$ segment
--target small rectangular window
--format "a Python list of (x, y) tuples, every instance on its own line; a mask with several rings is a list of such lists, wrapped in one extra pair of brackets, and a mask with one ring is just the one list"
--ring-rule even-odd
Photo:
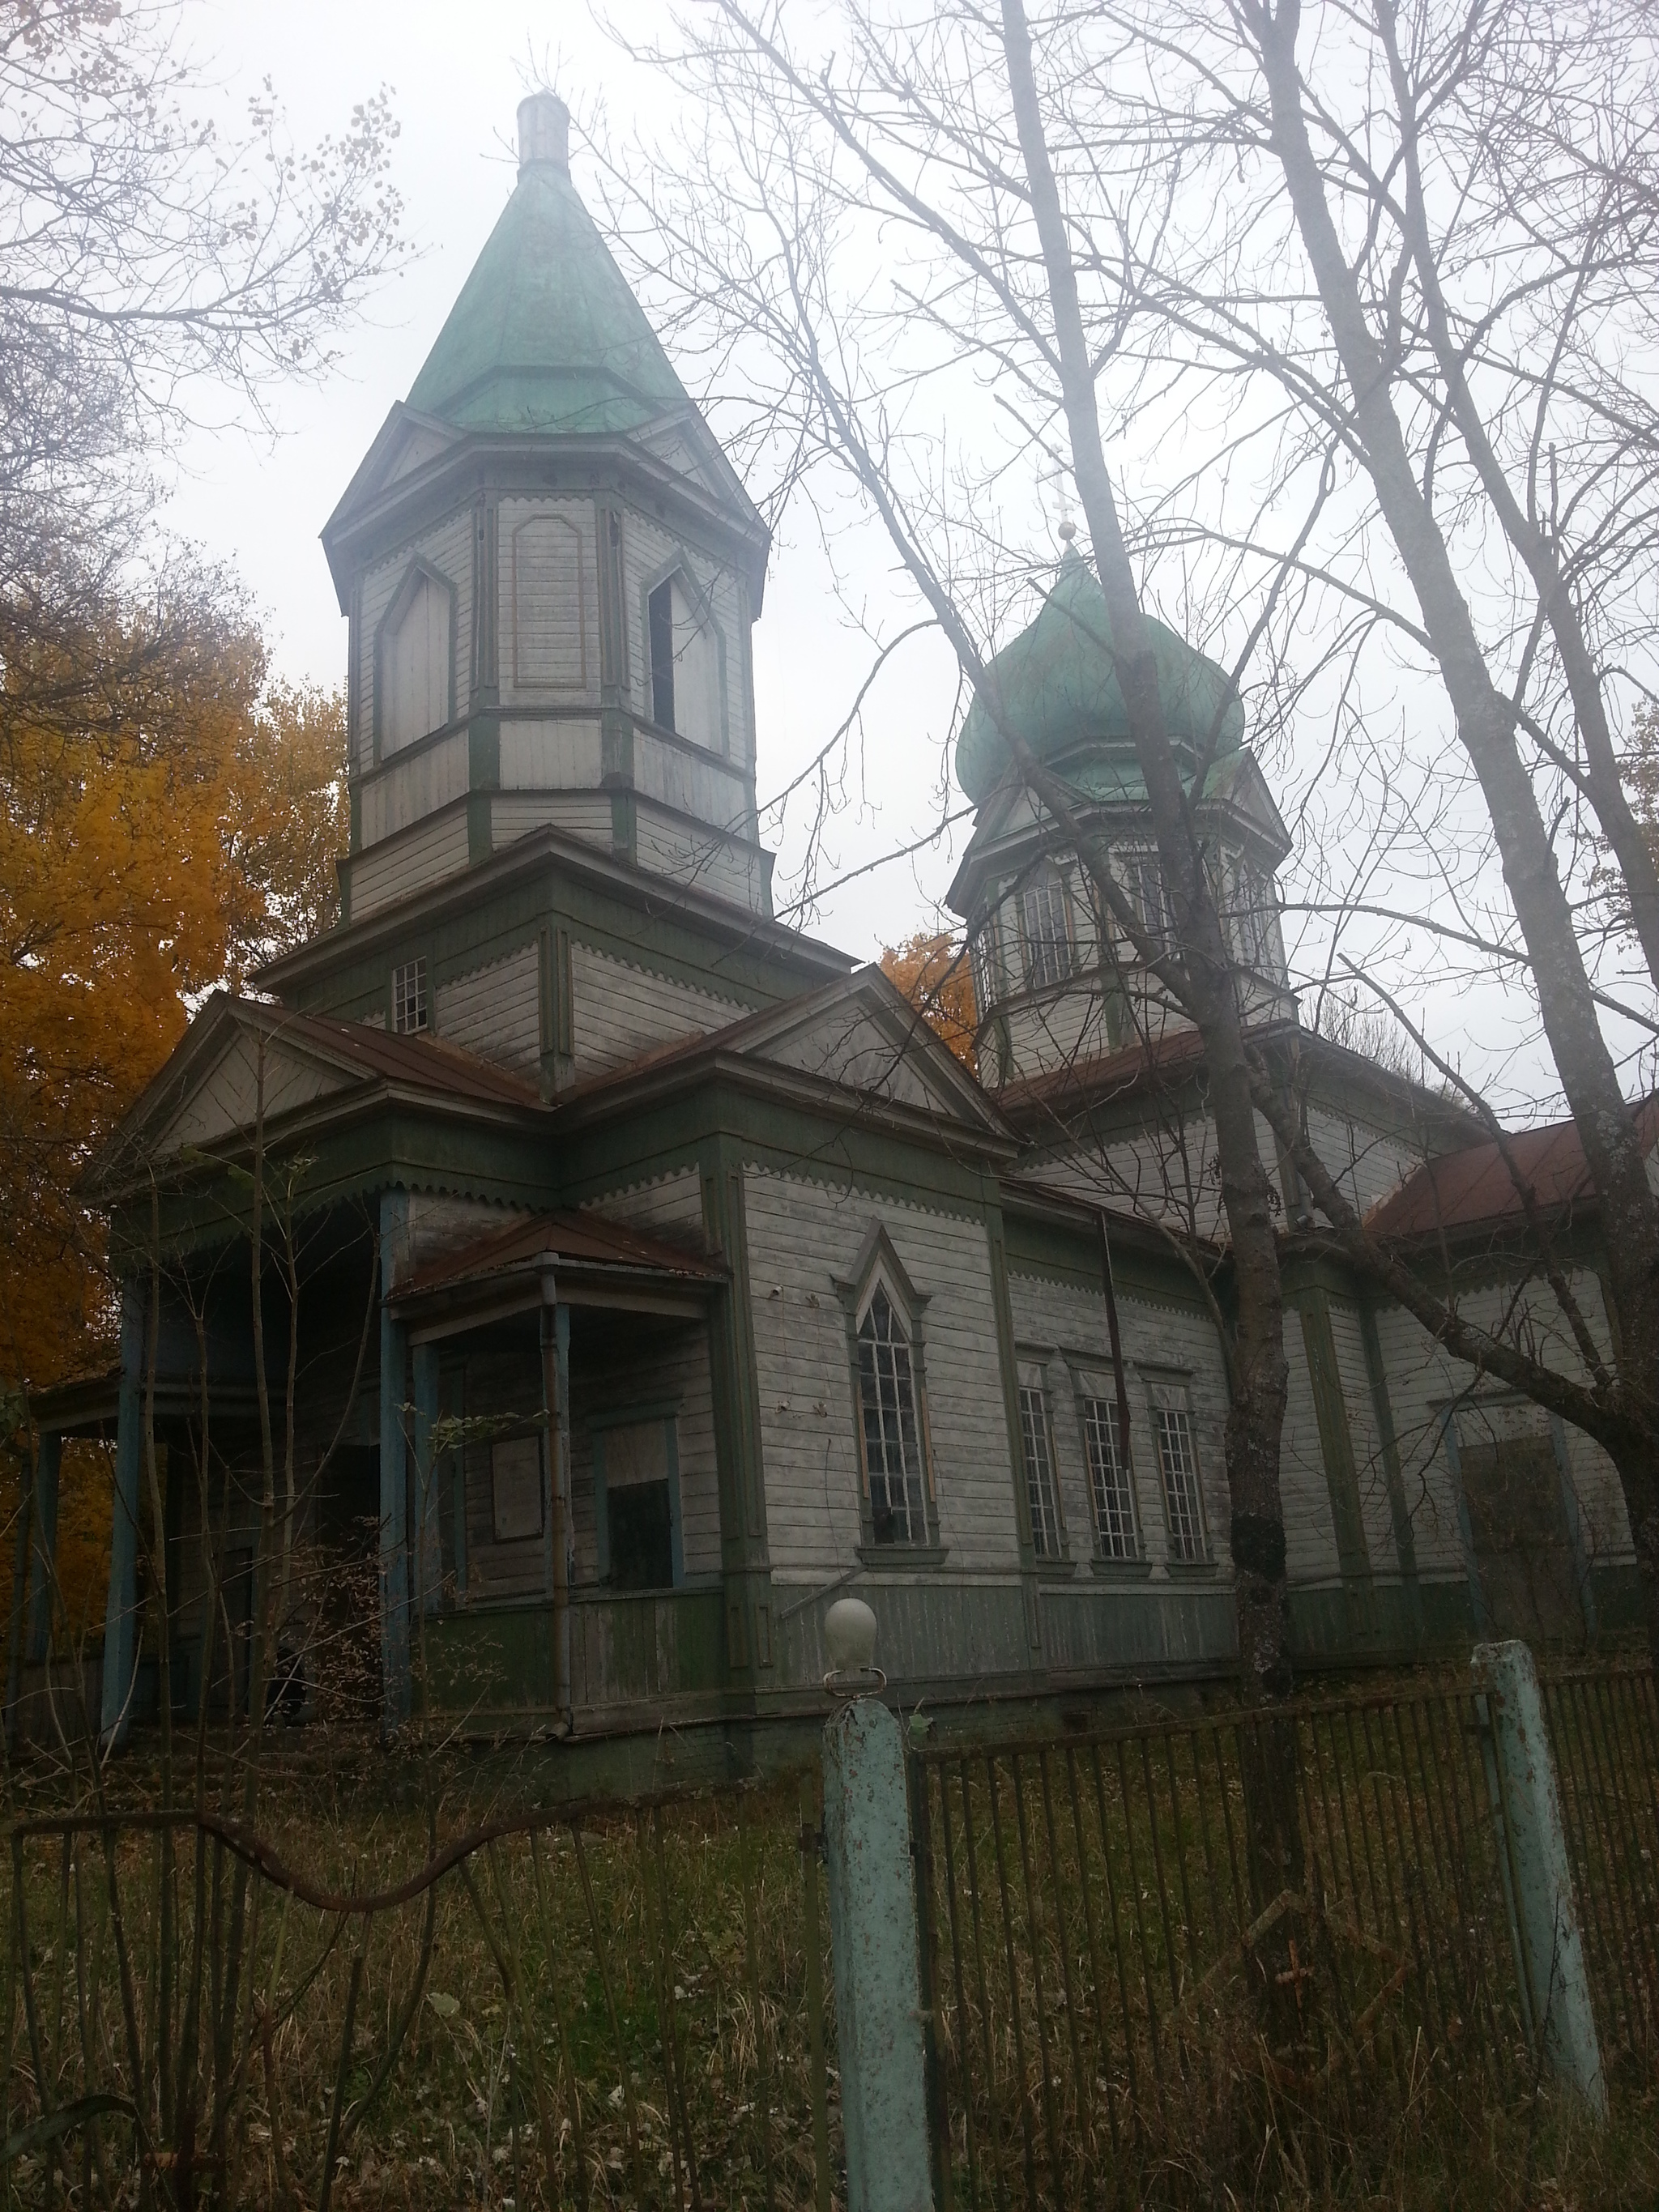
[(392, 981), (393, 1030), (401, 1035), (426, 1031), (429, 1025), (427, 963), (424, 957), (398, 966), (394, 971)]
[(1085, 1428), (1097, 1542), (1100, 1556), (1104, 1559), (1131, 1560), (1138, 1556), (1132, 1488), (1128, 1467), (1121, 1447), (1119, 1409), (1116, 1401), (1091, 1396), (1084, 1400)]
[(1073, 952), (1068, 898), (1066, 885), (1059, 874), (1048, 873), (1024, 888), (1020, 904), (1025, 951), (1027, 988), (1037, 989), (1064, 982), (1073, 973)]
[(653, 720), (661, 727), (675, 730), (673, 585), (672, 579), (663, 581), (647, 599), (648, 641), (651, 673)]
[(1146, 933), (1158, 947), (1169, 943), (1173, 933), (1170, 906), (1161, 856), (1156, 850), (1146, 850), (1132, 856), (1130, 886), (1133, 902)]
[(1040, 1385), (1022, 1383), (1019, 1393), (1021, 1421), (1034, 1551), (1039, 1559), (1057, 1559), (1061, 1555), (1062, 1543), (1050, 1448), (1045, 1393)]
[(1206, 1550), (1195, 1452), (1189, 1413), (1183, 1406), (1164, 1404), (1154, 1407), (1154, 1420), (1171, 1561), (1200, 1562), (1206, 1558)]

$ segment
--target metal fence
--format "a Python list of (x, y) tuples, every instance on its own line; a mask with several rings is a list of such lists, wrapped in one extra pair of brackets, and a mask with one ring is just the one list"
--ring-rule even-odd
[(340, 1840), (348, 1865), (318, 1864), (331, 1847), (314, 1832), (287, 1840), (313, 1855), (305, 1872), (228, 1822), (150, 1813), (26, 1820), (13, 1831), (4, 2081), (3, 2202), (117, 2202), (136, 2176), (142, 2203), (328, 2206), (392, 2171), (399, 2203), (634, 2204), (676, 2208), (828, 2206), (839, 2123), (828, 2094), (826, 1956), (815, 1796), (798, 1819), (793, 1785), (500, 1814), (403, 1869), (386, 1827)]
[(1659, 2065), (1659, 1706), (1652, 1669), (1645, 1662), (1546, 1668), (1540, 1685), (1554, 1759), (1604, 2066), (1650, 2083)]
[(1497, 2071), (1526, 2057), (1499, 1830), (1494, 1822), (1480, 1702), (1469, 1691), (1413, 1687), (1394, 1694), (1302, 1705), (1293, 1724), (1304, 1869), (1298, 1892), (1261, 1896), (1249, 1875), (1246, 1778), (1263, 1771), (1262, 1719), (1245, 1714), (1053, 1741), (921, 1750), (912, 1779), (936, 2143), (936, 2187), (942, 2203), (1049, 2205), (1153, 2193), (1202, 2197), (1262, 2138), (1264, 2097), (1330, 2115), (1406, 2079)]

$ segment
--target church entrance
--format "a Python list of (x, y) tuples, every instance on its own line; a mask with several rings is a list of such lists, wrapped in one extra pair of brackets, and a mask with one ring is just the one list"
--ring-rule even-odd
[(1456, 1418), (1456, 1463), (1462, 1487), (1472, 1577), (1479, 1583), (1482, 1634), (1498, 1638), (1518, 1638), (1534, 1646), (1583, 1647), (1588, 1626), (1584, 1563), (1577, 1534), (1577, 1512), (1555, 1435), (1547, 1416), (1530, 1404), (1501, 1404), (1464, 1407)]

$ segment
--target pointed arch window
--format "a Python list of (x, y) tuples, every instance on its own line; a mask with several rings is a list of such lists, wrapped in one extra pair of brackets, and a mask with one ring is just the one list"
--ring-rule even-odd
[(454, 714), (454, 592), (449, 582), (428, 562), (418, 560), (409, 568), (387, 610), (377, 639), (375, 720), (379, 753), (383, 757), (447, 726)]
[(883, 1232), (878, 1228), (867, 1240), (858, 1278), (851, 1284), (839, 1285), (848, 1314), (852, 1358), (863, 1538), (868, 1546), (918, 1550), (937, 1546), (937, 1514), (931, 1459), (921, 1314), (926, 1302), (915, 1296)]
[(1074, 952), (1068, 888), (1063, 876), (1055, 869), (1047, 866), (1021, 891), (1020, 918), (1025, 955), (1025, 978), (1028, 988), (1035, 990), (1065, 983), (1073, 973)]

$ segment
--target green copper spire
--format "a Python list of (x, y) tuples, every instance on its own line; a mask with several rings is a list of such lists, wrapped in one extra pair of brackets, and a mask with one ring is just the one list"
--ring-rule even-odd
[[(1055, 764), (1078, 789), (1104, 799), (1144, 796), (1132, 747), (1104, 598), (1091, 570), (1069, 544), (1055, 581), (1035, 621), (991, 661), (988, 672), (1000, 686), (1005, 718), (1039, 759)], [(1166, 728), (1180, 757), (1208, 746), (1215, 731), (1218, 767), (1240, 747), (1244, 728), (1243, 707), (1226, 672), (1157, 620), (1149, 618)], [(957, 780), (967, 796), (976, 804), (987, 797), (1009, 767), (1007, 749), (990, 714), (976, 698), (964, 719), (955, 756)]]
[(623, 434), (690, 405), (688, 396), (570, 180), (568, 161), (568, 110), (551, 94), (538, 94), (521, 103), (519, 112), (520, 162), (519, 181), (409, 393), (410, 407), (469, 431), (489, 434)]

